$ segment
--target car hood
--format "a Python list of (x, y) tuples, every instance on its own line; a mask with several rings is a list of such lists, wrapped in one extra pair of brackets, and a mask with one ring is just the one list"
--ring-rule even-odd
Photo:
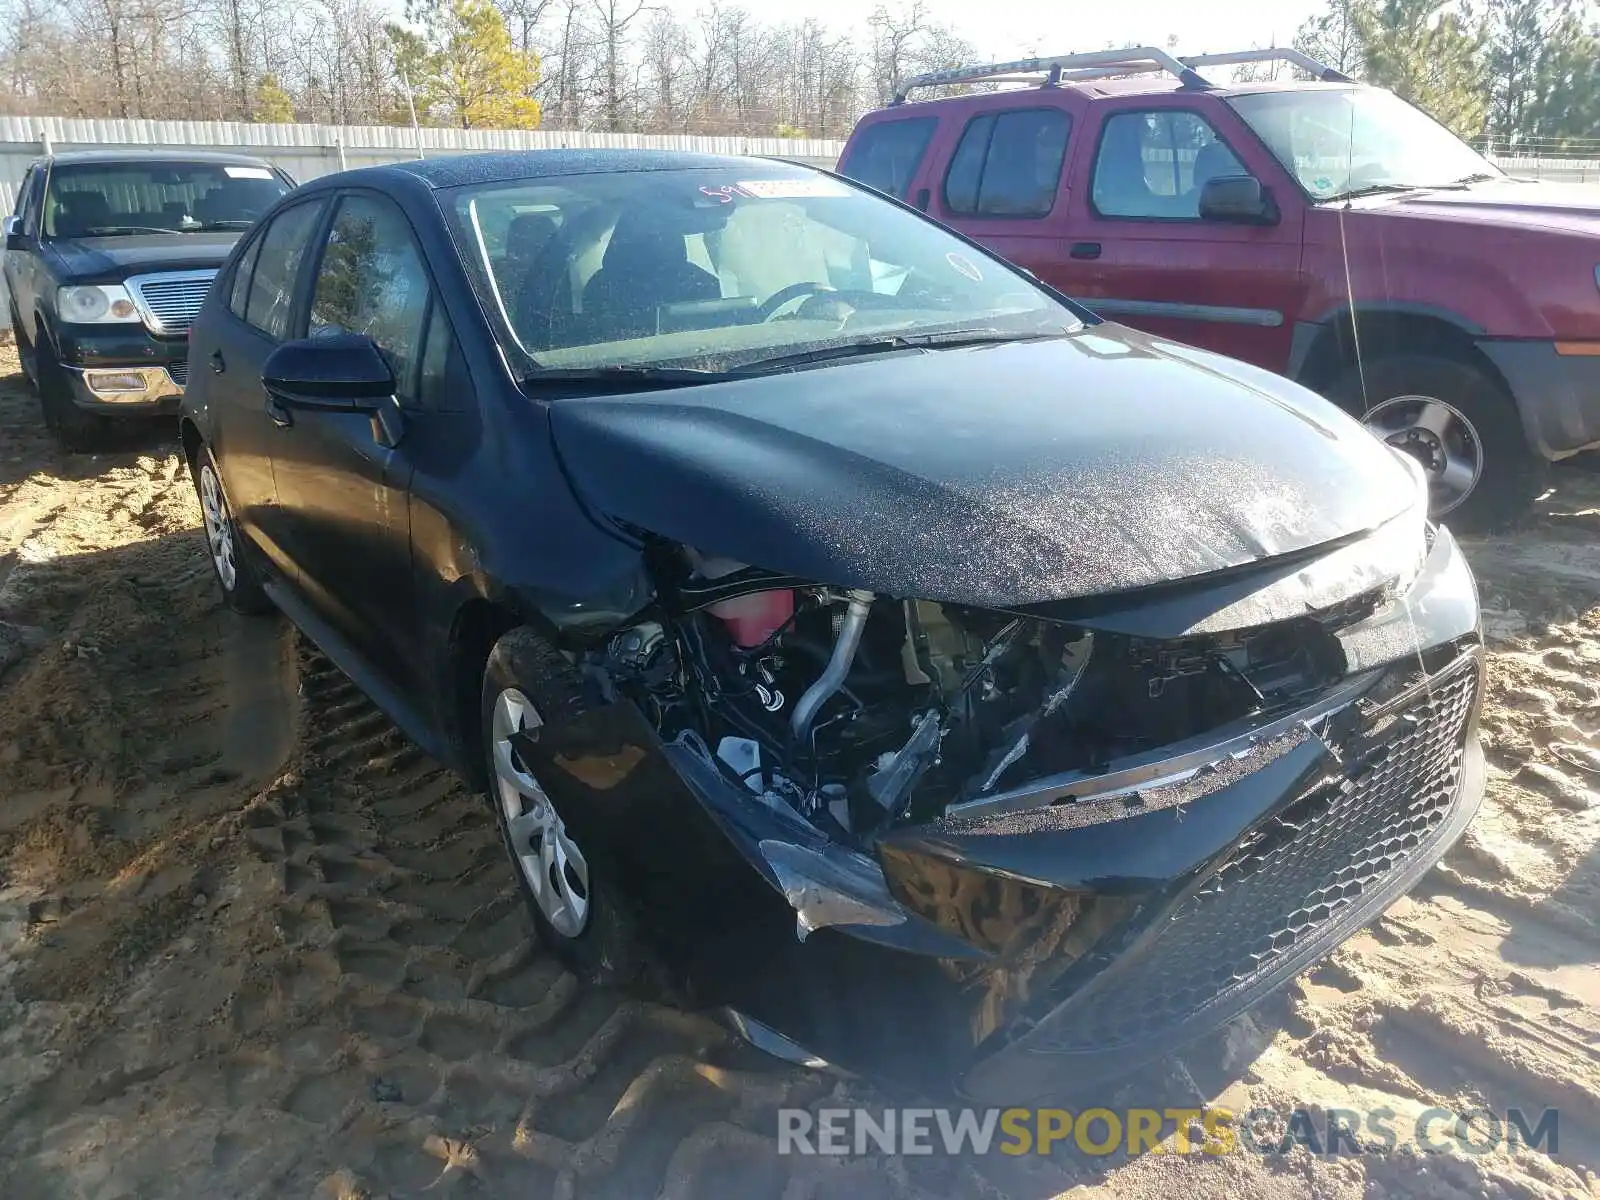
[(1234, 568), (1372, 529), (1410, 506), (1417, 486), (1397, 457), (1342, 412), (1293, 383), (1229, 360), (1104, 323), (1062, 339), (905, 355), (638, 396), (560, 400), (550, 407), (554, 436), (574, 489), (596, 514), (741, 562), (821, 582), (955, 603), (1007, 607), (1128, 590)]
[(62, 282), (105, 282), (144, 272), (168, 270), (187, 270), (220, 267), (243, 231), (219, 231), (169, 235), (151, 234), (53, 240), (45, 244), (59, 265), (58, 276)]
[(1457, 223), (1570, 232), (1590, 236), (1600, 235), (1600, 194), (1591, 186), (1507, 179), (1482, 183), (1458, 190), (1422, 191), (1381, 198), (1374, 210), (1400, 215)]

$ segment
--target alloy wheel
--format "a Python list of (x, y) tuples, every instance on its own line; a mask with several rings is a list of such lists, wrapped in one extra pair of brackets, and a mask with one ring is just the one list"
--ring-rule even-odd
[(585, 858), (567, 832), (555, 808), (511, 741), (514, 734), (536, 731), (543, 723), (535, 706), (516, 688), (503, 689), (494, 705), (491, 736), (494, 787), (514, 857), (541, 913), (557, 934), (576, 939), (585, 929), (590, 905), (589, 875)]
[(220, 582), (226, 591), (233, 591), (237, 581), (237, 571), (234, 556), (234, 542), (228, 506), (212, 464), (207, 460), (200, 467), (200, 493), (203, 521), (210, 551)]
[(1475, 426), (1458, 408), (1439, 398), (1404, 394), (1384, 401), (1367, 411), (1363, 421), (1369, 430), (1392, 446), (1414, 457), (1422, 466), (1430, 487), (1430, 509), (1437, 517), (1449, 512), (1464, 502), (1479, 482), (1483, 469), (1483, 446)]

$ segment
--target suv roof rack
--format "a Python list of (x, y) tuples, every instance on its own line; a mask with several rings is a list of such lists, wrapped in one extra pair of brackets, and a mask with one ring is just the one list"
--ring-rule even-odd
[(962, 67), (924, 73), (905, 81), (895, 95), (892, 104), (902, 104), (913, 89), (942, 85), (983, 82), (1028, 83), (1044, 86), (1122, 75), (1163, 71), (1174, 75), (1185, 88), (1208, 89), (1214, 87), (1195, 68), (1273, 61), (1286, 62), (1325, 82), (1353, 82), (1350, 77), (1296, 49), (1280, 47), (1178, 57), (1156, 47), (1146, 46), (1018, 60), (1004, 63)]

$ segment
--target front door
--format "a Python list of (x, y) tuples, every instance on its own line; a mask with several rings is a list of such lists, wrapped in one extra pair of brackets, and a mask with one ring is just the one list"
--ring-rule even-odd
[(212, 444), (234, 519), (278, 573), (292, 579), (294, 567), (285, 547), (272, 470), (272, 454), (279, 439), (267, 412), (267, 397), (261, 382), (262, 367), (273, 349), (289, 336), (305, 283), (301, 269), (327, 207), (323, 199), (315, 199), (283, 209), (245, 245), (232, 274), (217, 285), (228, 289), (226, 311), (208, 313), (197, 322), (190, 339), (191, 379), (203, 378), (200, 388), (209, 409)]
[[(1302, 218), (1292, 185), (1252, 138), (1222, 110), (1184, 107), (1184, 98), (1159, 97), (1095, 106), (1100, 118), (1092, 154), (1077, 155), (1076, 183), (1070, 190), (1074, 214), (1066, 289), (1104, 317), (1279, 371), (1287, 367), (1294, 321), (1305, 287), (1300, 273)], [(1198, 195), (1207, 179), (1252, 174), (1279, 200), (1279, 218), (1273, 225), (1249, 225), (1202, 219)]]
[[(272, 464), (287, 543), (298, 570), (298, 584), (307, 602), (373, 667), (398, 686), (410, 683), (416, 638), (407, 499), (414, 442), (404, 435), (393, 447), (382, 444), (370, 413), (296, 408), (280, 412)], [(373, 193), (353, 192), (341, 196), (321, 248), (309, 305), (309, 337), (351, 332), (371, 336), (391, 365), (401, 409), (416, 414), (431, 290), (427, 268), (405, 216), (391, 200)]]

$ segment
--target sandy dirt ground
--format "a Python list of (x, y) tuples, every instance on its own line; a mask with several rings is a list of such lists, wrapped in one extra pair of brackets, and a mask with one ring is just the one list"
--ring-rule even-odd
[(1192, 1055), (1128, 1082), (1106, 1104), (1374, 1108), (1560, 1108), (1559, 1149), (1469, 1156), (1172, 1155), (817, 1160), (777, 1154), (777, 1107), (889, 1102), (856, 1083), (780, 1065), (740, 1046), (716, 1023), (581, 988), (536, 947), (481, 802), (408, 744), (341, 676), (278, 621), (241, 619), (220, 607), (198, 530), (199, 512), (173, 444), (153, 431), (99, 456), (61, 456), (45, 438), (11, 351), (0, 351), (0, 1003), (0, 1197), (560, 1197), (1077, 1197), (1600, 1197), (1600, 792), (1600, 476), (1569, 469), (1524, 531), (1470, 544), (1492, 640), (1488, 800), (1465, 839), (1413, 894), (1317, 970)]

